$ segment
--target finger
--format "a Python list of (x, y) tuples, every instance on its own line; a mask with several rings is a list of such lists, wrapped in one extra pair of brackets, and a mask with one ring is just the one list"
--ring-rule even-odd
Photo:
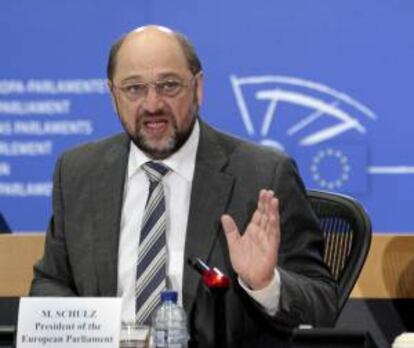
[(238, 228), (233, 218), (229, 215), (226, 214), (221, 216), (221, 221), (223, 228), (227, 241), (230, 250), (231, 250), (233, 246), (237, 243), (240, 238), (240, 233)]
[(261, 217), (262, 215), (259, 210), (257, 207), (251, 219), (251, 223), (256, 224), (254, 225), (260, 226), (261, 221)]
[(270, 237), (271, 237), (275, 236), (279, 238), (278, 235), (280, 235), (280, 225), (279, 206), (279, 202), (277, 198), (273, 197), (270, 203), (269, 212), (269, 223), (266, 230)]
[(263, 190), (260, 190), (258, 197), (258, 201), (257, 208), (260, 214), (263, 214), (265, 208), (264, 206), (265, 204), (266, 190), (262, 189)]
[(267, 217), (268, 218), (271, 211), (271, 202), (274, 196), (274, 192), (272, 190), (268, 190), (266, 193), (265, 209), (264, 210)]
[(264, 202), (265, 190), (261, 189), (258, 196), (258, 200), (256, 209), (253, 214), (251, 221), (252, 222), (256, 225), (260, 226), (261, 224), (262, 215), (264, 210)]
[(271, 201), (274, 195), (273, 191), (271, 190), (266, 190), (263, 196), (263, 211), (261, 219), (261, 228), (264, 230), (266, 230), (268, 225), (270, 215), (270, 207)]
[[(267, 244), (268, 248), (267, 251), (270, 252), (269, 257), (270, 258), (274, 260), (274, 266), (273, 268), (277, 266), (278, 264), (278, 258), (280, 243), (280, 226), (279, 221), (278, 214), (272, 214), (269, 220), (269, 231), (270, 231), (267, 238)], [(272, 207), (276, 207), (277, 205), (274, 200), (273, 202), (272, 200)]]
[(266, 222), (267, 224), (267, 219), (266, 212), (268, 209), (267, 204), (268, 206), (267, 200), (268, 202), (268, 191), (263, 189), (260, 192), (258, 202), (258, 207), (259, 217), (258, 224), (261, 229), (265, 228)]

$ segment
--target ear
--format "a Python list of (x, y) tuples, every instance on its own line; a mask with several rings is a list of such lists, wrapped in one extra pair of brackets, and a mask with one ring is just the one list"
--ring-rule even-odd
[(107, 80), (107, 85), (111, 96), (112, 104), (114, 108), (114, 109), (117, 113), (117, 104), (116, 97), (115, 95), (113, 82), (111, 80)]
[(203, 87), (204, 75), (202, 71), (200, 71), (196, 76), (196, 89), (195, 94), (196, 92), (198, 106), (200, 107), (202, 103), (203, 97)]

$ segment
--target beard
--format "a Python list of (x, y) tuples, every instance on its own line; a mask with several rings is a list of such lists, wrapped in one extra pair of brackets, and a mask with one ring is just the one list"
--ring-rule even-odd
[[(128, 136), (134, 144), (151, 158), (157, 160), (161, 160), (170, 156), (181, 148), (185, 143), (191, 134), (198, 116), (199, 107), (195, 98), (191, 107), (186, 116), (190, 123), (184, 123), (180, 130), (176, 119), (170, 110), (160, 111), (154, 114), (144, 113), (135, 121), (134, 129), (131, 129), (121, 115), (119, 111), (118, 103), (115, 104), (118, 116)], [(156, 117), (158, 116), (168, 120), (169, 129), (166, 135), (161, 139), (151, 139), (143, 130), (143, 119), (149, 120), (152, 117)]]
[(150, 139), (142, 130), (142, 126), (138, 120), (135, 125), (136, 133), (133, 135), (129, 133), (129, 137), (137, 147), (153, 159), (160, 160), (167, 158), (180, 149), (188, 139), (192, 132), (197, 118), (197, 114), (195, 110), (190, 116), (191, 118), (191, 122), (187, 127), (179, 128), (175, 118), (170, 114), (168, 115), (169, 123), (169, 132), (163, 139), (157, 140)]

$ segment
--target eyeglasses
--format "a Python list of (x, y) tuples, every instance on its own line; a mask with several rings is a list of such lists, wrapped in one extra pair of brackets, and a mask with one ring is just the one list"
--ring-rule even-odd
[(196, 75), (187, 80), (176, 79), (174, 78), (150, 82), (136, 82), (124, 85), (119, 87), (114, 85), (114, 87), (122, 92), (129, 100), (134, 101), (141, 99), (147, 96), (150, 86), (152, 86), (157, 94), (162, 97), (167, 97), (171, 98), (175, 97), (181, 93), (183, 89), (191, 85), (197, 76)]

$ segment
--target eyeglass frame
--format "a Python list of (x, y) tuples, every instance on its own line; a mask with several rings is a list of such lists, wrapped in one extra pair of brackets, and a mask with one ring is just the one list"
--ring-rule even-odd
[[(121, 91), (126, 98), (131, 101), (143, 100), (148, 94), (150, 87), (153, 87), (155, 92), (156, 92), (157, 96), (164, 98), (174, 98), (178, 96), (183, 90), (185, 88), (189, 87), (197, 78), (201, 73), (200, 71), (188, 79), (174, 78), (169, 78), (146, 82), (136, 82), (129, 85), (122, 86), (118, 86), (111, 81), (112, 88)], [(172, 82), (178, 83), (178, 90), (173, 92), (172, 94), (167, 94), (162, 90), (163, 84), (167, 83)], [(135, 95), (128, 94), (127, 88), (135, 87), (133, 86), (139, 86), (143, 88), (143, 90)], [(142, 93), (139, 95), (137, 94)]]

